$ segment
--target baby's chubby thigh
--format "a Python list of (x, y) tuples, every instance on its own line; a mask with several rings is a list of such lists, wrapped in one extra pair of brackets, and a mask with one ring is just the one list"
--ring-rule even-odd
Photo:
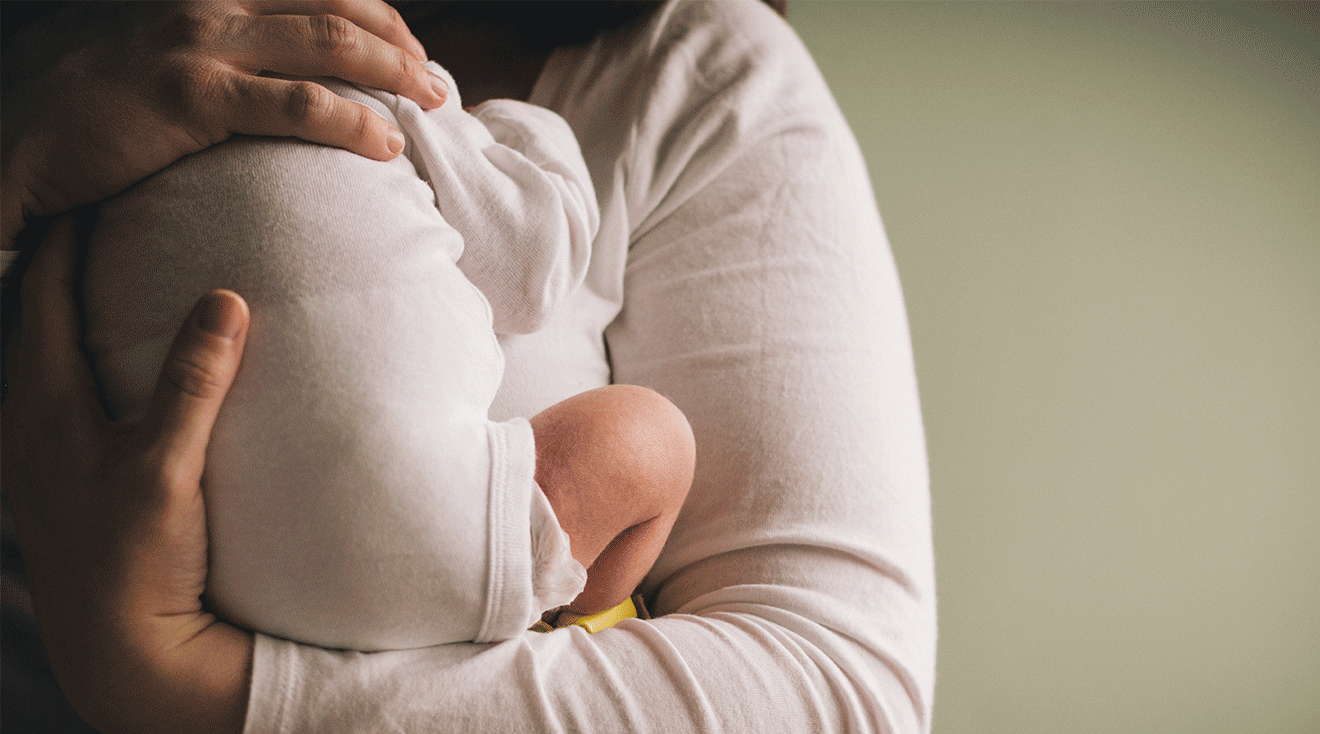
[(486, 413), (503, 371), (486, 301), (453, 265), (463, 244), (437, 213), (430, 190), (404, 158), (384, 163), (297, 141), (243, 138), (186, 159), (104, 205), (89, 247), (85, 282), (87, 341), (111, 411), (130, 421), (141, 416), (171, 337), (201, 292), (218, 287), (234, 289), (248, 300), (252, 317), (242, 366), (214, 430), (204, 483), (212, 548), (207, 598), (221, 615), (260, 631), (329, 647), (382, 650), (472, 639), (479, 629), (486, 582), (487, 508), (490, 468)]

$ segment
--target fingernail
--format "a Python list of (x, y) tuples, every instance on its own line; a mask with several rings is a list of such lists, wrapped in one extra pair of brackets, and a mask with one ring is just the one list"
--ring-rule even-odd
[(437, 75), (432, 74), (431, 85), (432, 91), (440, 98), (442, 103), (448, 97), (449, 88), (445, 80)]
[(227, 338), (234, 338), (242, 328), (242, 309), (239, 300), (221, 294), (211, 293), (203, 297), (197, 308), (196, 322), (199, 328), (208, 333)]
[(387, 135), (387, 147), (392, 155), (397, 155), (404, 148), (405, 142), (403, 134), (395, 128), (391, 127)]

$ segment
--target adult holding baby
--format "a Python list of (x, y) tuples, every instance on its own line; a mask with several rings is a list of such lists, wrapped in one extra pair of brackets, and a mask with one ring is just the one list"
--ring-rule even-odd
[[(490, 646), (457, 645), (369, 656), (335, 653), (251, 635), (205, 617), (196, 600), (205, 571), (198, 483), (207, 428), (236, 363), (246, 312), (233, 296), (220, 296), (214, 316), (192, 318), (172, 353), (202, 388), (163, 387), (140, 437), (97, 439), (90, 389), (66, 386), (79, 357), (58, 242), (42, 246), (25, 289), (26, 308), (5, 412), (5, 492), (13, 494), (43, 630), (62, 683), (81, 712), (100, 723), (168, 726), (162, 716), (188, 714), (219, 731), (258, 731), (356, 731), (384, 725), (409, 730), (926, 730), (933, 682), (934, 613), (924, 452), (901, 298), (856, 147), (801, 45), (781, 20), (757, 3), (671, 3), (581, 46), (546, 52), (521, 47), (508, 65), (463, 76), (464, 59), (445, 57), (455, 28), (431, 24), (427, 46), (469, 91), (482, 85), (503, 96), (523, 95), (562, 114), (580, 139), (602, 207), (602, 231), (577, 316), (550, 326), (546, 336), (507, 343), (509, 369), (502, 411), (524, 415), (608, 379), (652, 386), (678, 404), (692, 421), (698, 444), (697, 480), (664, 554), (643, 586), (663, 620), (623, 624), (597, 636), (562, 632)], [(119, 474), (83, 457), (108, 443)], [(69, 513), (74, 497), (79, 507), (115, 507), (116, 513)], [(49, 540), (87, 536), (85, 547)], [(100, 491), (118, 476), (122, 492)], [(161, 619), (178, 626), (161, 638)], [(106, 691), (106, 671), (121, 685)]]

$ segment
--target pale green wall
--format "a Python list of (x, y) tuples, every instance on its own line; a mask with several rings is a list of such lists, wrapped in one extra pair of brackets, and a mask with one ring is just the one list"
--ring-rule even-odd
[(1184, 4), (1124, 6), (1066, 4), (799, 2), (790, 7), (790, 20), (812, 50), (864, 150), (907, 295), (930, 450), (941, 633), (934, 730), (938, 733), (1216, 732), (1320, 733), (1320, 78), (1315, 25), (1251, 9)]

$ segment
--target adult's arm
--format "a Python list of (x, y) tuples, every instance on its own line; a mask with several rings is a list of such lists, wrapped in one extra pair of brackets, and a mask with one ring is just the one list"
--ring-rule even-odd
[[(698, 452), (695, 486), (660, 560), (644, 585), (661, 619), (626, 623), (592, 636), (573, 630), (524, 637), (492, 647), (465, 645), (368, 655), (318, 650), (257, 636), (248, 732), (258, 734), (326, 731), (733, 732), (927, 732), (934, 688), (935, 608), (926, 456), (908, 330), (899, 283), (858, 148), (812, 62), (791, 30), (758, 3), (670, 3), (643, 29), (597, 56), (588, 55), (558, 87), (569, 91), (560, 110), (589, 148), (587, 130), (604, 115), (634, 117), (603, 128), (638, 141), (612, 170), (592, 169), (598, 191), (623, 186), (631, 239), (620, 315), (606, 333), (615, 380), (652, 387), (673, 400), (691, 420)], [(600, 75), (614, 72), (628, 81), (592, 96)]]
[(57, 213), (111, 196), (183, 156), (222, 141), (234, 134), (292, 136), (340, 147), (383, 161), (394, 157), (403, 147), (403, 137), (381, 118), (311, 82), (293, 82), (261, 76), (266, 71), (308, 76), (333, 76), (406, 95), (428, 109), (442, 104), (447, 88), (423, 67), (425, 52), (394, 9), (379, 0), (276, 0), (269, 2), (222, 1), (201, 3), (70, 3), (6, 37), (2, 156), (3, 248), (8, 249), (28, 218)]

